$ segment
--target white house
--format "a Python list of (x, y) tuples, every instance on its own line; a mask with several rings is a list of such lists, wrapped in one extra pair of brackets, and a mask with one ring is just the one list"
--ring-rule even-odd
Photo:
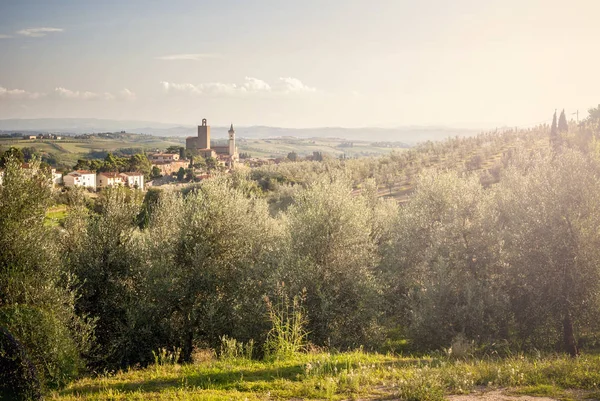
[(101, 188), (116, 186), (123, 185), (125, 184), (124, 180), (121, 174), (114, 172), (103, 172), (98, 174), (97, 179), (98, 187)]
[(57, 173), (55, 168), (53, 168), (51, 169), (52, 177), (52, 182), (54, 186), (61, 184), (63, 184), (63, 176), (61, 173)]
[(142, 173), (138, 172), (125, 172), (120, 174), (123, 179), (124, 183), (128, 186), (132, 188), (136, 188), (142, 190), (144, 190), (144, 176)]
[(79, 170), (66, 174), (63, 178), (64, 186), (69, 187), (79, 186), (83, 187), (96, 189), (96, 175), (94, 172), (85, 170)]

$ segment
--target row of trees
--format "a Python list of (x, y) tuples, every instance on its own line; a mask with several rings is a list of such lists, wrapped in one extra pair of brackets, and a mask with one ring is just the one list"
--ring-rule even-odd
[[(568, 121), (564, 109), (558, 119), (555, 113), (552, 125), (541, 125), (528, 129), (507, 129), (484, 133), (471, 137), (456, 137), (437, 142), (427, 141), (407, 150), (376, 158), (368, 158), (341, 160), (326, 158), (318, 162), (312, 161), (300, 161), (263, 166), (253, 170), (253, 177), (266, 189), (272, 192), (275, 198), (293, 192), (286, 185), (300, 183), (305, 184), (313, 181), (326, 172), (334, 170), (343, 170), (351, 177), (354, 186), (358, 187), (367, 179), (375, 179), (382, 190), (386, 188), (391, 195), (393, 190), (410, 192), (416, 179), (422, 171), (431, 168), (448, 169), (460, 172), (477, 172), (483, 185), (490, 185), (499, 181), (502, 170), (508, 166), (515, 149), (539, 149), (548, 145), (548, 139), (556, 152), (563, 147), (577, 148), (584, 153), (600, 152), (600, 147), (597, 140), (600, 136), (600, 107), (589, 109), (589, 117), (579, 123)], [(292, 153), (290, 160), (299, 160)]]
[[(79, 159), (73, 168), (76, 170), (89, 170), (97, 172), (124, 172), (131, 171), (142, 172), (147, 180), (162, 177), (160, 169), (152, 165), (145, 153), (137, 153), (127, 157), (118, 157), (109, 152), (104, 159)], [(175, 175), (179, 181), (187, 180), (192, 181), (194, 177), (194, 170), (205, 171), (213, 171), (221, 169), (217, 160), (213, 158), (205, 158), (198, 156), (190, 156), (190, 163), (187, 169), (181, 168)], [(172, 146), (166, 150), (170, 153), (180, 150), (184, 153), (184, 148)]]
[(151, 178), (153, 173), (152, 168), (152, 164), (144, 153), (139, 153), (132, 155), (129, 157), (118, 157), (109, 152), (104, 159), (79, 159), (73, 169), (78, 170), (88, 170), (98, 172), (120, 172), (135, 171), (143, 173), (147, 180)]

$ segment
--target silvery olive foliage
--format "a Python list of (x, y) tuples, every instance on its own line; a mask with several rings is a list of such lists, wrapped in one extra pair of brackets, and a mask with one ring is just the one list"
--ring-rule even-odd
[[(92, 372), (153, 363), (157, 350), (172, 350), (182, 363), (191, 360), (195, 349), (219, 348), (225, 338), (253, 345), (251, 357), (260, 357), (274, 350), (263, 345), (273, 340), (273, 304), (264, 300), (296, 299), (303, 316), (297, 330), (304, 350), (307, 344), (334, 349), (365, 347), (384, 351), (406, 339), (411, 350), (435, 350), (464, 342), (471, 351), (490, 348), (563, 350), (573, 355), (598, 332), (600, 239), (600, 166), (594, 146), (580, 146), (567, 136), (560, 146), (549, 146), (546, 126), (533, 130), (479, 135), (472, 138), (452, 138), (440, 143), (427, 142), (411, 150), (377, 158), (290, 162), (213, 176), (184, 190), (153, 189), (145, 193), (127, 188), (104, 189), (94, 198), (75, 191), (68, 196), (68, 217), (60, 227), (44, 226), (44, 214), (52, 198), (46, 174), (41, 170), (23, 169), (17, 161), (8, 162), (0, 192), (0, 321), (27, 349), (33, 361), (49, 358), (54, 364), (41, 370), (44, 382), (60, 385), (76, 374), (84, 361)], [(390, 192), (398, 194), (397, 200), (385, 199)], [(539, 146), (541, 133), (545, 135), (546, 146)]]
[[(43, 224), (45, 213), (51, 199), (51, 189), (47, 171), (40, 168), (39, 163), (34, 160), (27, 169), (21, 168), (21, 162), (13, 157), (6, 161), (0, 193), (0, 326), (22, 346), (22, 358), (29, 361), (36, 377), (30, 380), (39, 380), (44, 388), (63, 385), (79, 374), (84, 364), (80, 356), (88, 350), (91, 343), (91, 326), (86, 316), (76, 314), (74, 307), (77, 295), (73, 288), (77, 287), (77, 279), (62, 267), (58, 235)], [(0, 394), (4, 383), (10, 383), (10, 378), (0, 378)], [(6, 354), (0, 348), (0, 365), (9, 362), (1, 360)]]
[[(376, 267), (379, 262), (378, 243), (385, 235), (384, 218), (378, 213), (385, 214), (385, 201), (375, 200), (375, 204), (369, 206), (369, 196), (352, 196), (352, 187), (350, 181), (342, 175), (327, 175), (296, 194), (294, 201), (285, 214), (285, 225), (287, 257), (284, 275), (285, 280), (296, 293), (306, 288), (306, 304), (310, 340), (320, 345), (333, 344), (340, 347), (353, 347), (361, 345), (371, 345), (382, 334), (378, 319), (381, 312), (381, 286), (376, 274)], [(393, 212), (394, 208), (386, 209)]]

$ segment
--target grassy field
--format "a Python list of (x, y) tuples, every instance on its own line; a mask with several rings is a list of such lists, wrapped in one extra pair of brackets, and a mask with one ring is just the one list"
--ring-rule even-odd
[[(61, 161), (74, 165), (78, 159), (84, 158), (92, 151), (99, 151), (114, 152), (120, 149), (131, 148), (137, 148), (145, 151), (164, 150), (170, 146), (185, 146), (185, 137), (173, 137), (165, 138), (146, 135), (126, 134), (119, 138), (108, 138), (93, 136), (87, 139), (65, 137), (60, 140), (26, 140), (10, 138), (0, 138), (0, 148), (6, 149), (12, 146), (20, 148), (27, 147), (33, 147), (43, 153), (51, 153), (57, 155)], [(333, 138), (312, 139), (284, 138), (266, 139), (245, 139), (241, 138), (237, 142), (239, 152), (249, 153), (252, 157), (269, 158), (285, 157), (291, 152), (295, 152), (300, 156), (312, 155), (314, 151), (322, 152), (332, 157), (337, 157), (344, 155), (351, 157), (377, 156), (391, 152), (393, 148), (376, 147), (367, 141), (352, 141), (352, 147), (340, 147), (346, 140)], [(216, 140), (213, 144), (224, 144), (226, 140)], [(402, 148), (395, 148), (395, 150), (402, 150)]]
[(48, 226), (57, 226), (61, 224), (65, 219), (67, 215), (67, 205), (60, 205), (55, 207), (48, 209), (46, 213), (44, 224)]
[(38, 152), (45, 153), (51, 153), (57, 155), (62, 162), (70, 164), (75, 164), (78, 159), (84, 158), (92, 151), (99, 151), (114, 152), (120, 149), (129, 148), (138, 148), (145, 151), (152, 151), (158, 149), (163, 150), (172, 145), (179, 146), (185, 146), (184, 138), (163, 138), (144, 135), (135, 135), (131, 134), (124, 138), (110, 138), (92, 137), (89, 139), (78, 139), (66, 137), (60, 140), (28, 140), (0, 138), (0, 147), (6, 149), (13, 146), (18, 148), (29, 147), (34, 147)]
[(298, 138), (284, 137), (285, 138), (261, 139), (240, 139), (237, 144), (240, 152), (244, 152), (248, 153), (253, 157), (265, 158), (270, 157), (285, 157), (291, 152), (296, 152), (300, 157), (312, 155), (314, 151), (320, 151), (332, 157), (338, 157), (342, 155), (351, 158), (358, 157), (375, 156), (389, 153), (394, 149), (398, 151), (404, 148), (392, 148), (372, 146), (372, 143), (367, 141), (352, 141), (352, 147), (341, 147), (340, 145), (347, 141), (343, 139), (331, 138), (314, 138), (302, 139)]
[(158, 363), (145, 369), (133, 369), (115, 374), (79, 380), (62, 390), (51, 394), (51, 399), (59, 400), (247, 400), (288, 399), (390, 399), (440, 401), (450, 394), (466, 394), (476, 391), (486, 391), (500, 389), (507, 393), (547, 396), (565, 400), (597, 398), (600, 394), (600, 355), (585, 355), (575, 359), (557, 355), (538, 357), (517, 356), (503, 359), (452, 359), (445, 356), (417, 358), (356, 352), (335, 354), (327, 353), (305, 354), (283, 361), (257, 361), (240, 358), (220, 360), (204, 360), (195, 364), (183, 365)]

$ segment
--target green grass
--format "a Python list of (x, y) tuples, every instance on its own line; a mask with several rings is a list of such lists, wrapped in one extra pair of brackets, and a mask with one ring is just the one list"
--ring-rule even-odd
[[(6, 148), (13, 146), (20, 148), (25, 147), (34, 147), (41, 152), (58, 154), (63, 160), (74, 164), (78, 159), (82, 158), (91, 151), (114, 151), (124, 148), (139, 148), (148, 151), (156, 149), (165, 149), (172, 145), (185, 146), (185, 137), (173, 137), (165, 138), (146, 135), (131, 135), (117, 138), (94, 137), (87, 139), (64, 137), (60, 140), (26, 140), (10, 138), (0, 138), (0, 147)], [(389, 153), (393, 150), (402, 152), (402, 148), (384, 148), (371, 146), (371, 142), (365, 141), (353, 141), (354, 147), (342, 148), (338, 146), (346, 140), (331, 138), (300, 139), (296, 138), (275, 138), (273, 139), (240, 139), (237, 144), (239, 152), (249, 153), (254, 157), (285, 157), (291, 152), (295, 152), (301, 156), (311, 155), (315, 151), (320, 151), (332, 157), (338, 157), (344, 154), (348, 157), (375, 156)], [(215, 141), (223, 145), (224, 139)]]
[(198, 364), (180, 365), (154, 365), (144, 369), (132, 369), (112, 375), (81, 379), (61, 391), (50, 394), (53, 400), (211, 400), (240, 399), (255, 400), (278, 399), (323, 399), (392, 398), (415, 401), (441, 401), (448, 394), (467, 394), (474, 390), (506, 389), (515, 394), (542, 395), (567, 400), (574, 394), (583, 399), (600, 392), (600, 355), (587, 355), (574, 359), (563, 356), (550, 356), (540, 359), (522, 356), (503, 359), (485, 359), (451, 360), (444, 357), (415, 358), (357, 352), (335, 354), (325, 353), (300, 355), (284, 361), (253, 361), (241, 358), (235, 359), (206, 361)]
[(49, 209), (46, 213), (44, 224), (48, 226), (56, 226), (61, 225), (64, 221), (67, 215), (67, 210), (65, 205)]
[(539, 384), (537, 385), (527, 386), (520, 388), (515, 389), (511, 391), (512, 394), (519, 395), (525, 395), (541, 397), (550, 397), (557, 398), (561, 400), (566, 400), (571, 399), (566, 391), (559, 388), (553, 385), (543, 384)]
[(93, 150), (100, 151), (113, 151), (123, 148), (141, 148), (146, 150), (159, 149), (165, 149), (172, 145), (185, 146), (184, 139), (176, 137), (172, 138), (165, 138), (142, 135), (131, 135), (130, 137), (121, 139), (114, 139), (95, 137), (88, 139), (82, 139), (66, 137), (60, 140), (27, 140), (8, 138), (4, 138), (0, 139), (0, 146), (4, 148), (8, 148), (12, 146), (19, 148), (26, 147), (33, 147), (42, 152), (54, 153), (64, 155), (73, 154), (74, 159), (83, 157), (83, 156)]
[(330, 138), (312, 138), (308, 139), (292, 138), (274, 138), (272, 139), (241, 139), (237, 144), (239, 151), (251, 154), (252, 157), (260, 157), (264, 158), (277, 157), (285, 157), (291, 152), (296, 152), (299, 156), (303, 157), (312, 155), (314, 151), (319, 151), (332, 157), (338, 157), (345, 154), (348, 157), (375, 156), (387, 154), (393, 151), (401, 151), (406, 149), (400, 148), (384, 148), (371, 146), (371, 142), (365, 141), (353, 141), (354, 147), (339, 147), (340, 144), (347, 141), (342, 139)]

